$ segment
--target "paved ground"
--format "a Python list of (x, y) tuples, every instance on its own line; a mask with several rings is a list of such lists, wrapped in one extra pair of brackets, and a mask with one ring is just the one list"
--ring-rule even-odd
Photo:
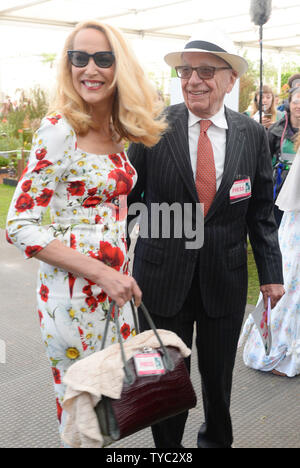
[[(52, 388), (52, 378), (40, 336), (39, 323), (35, 308), (35, 282), (38, 263), (34, 260), (25, 261), (19, 252), (4, 241), (4, 231), (0, 229), (0, 257), (1, 261), (0, 282), (0, 340), (6, 341), (6, 364), (1, 364), (1, 352), (0, 359), (0, 448), (57, 448), (60, 444), (57, 432), (55, 400)], [(245, 368), (239, 349), (235, 371), (232, 400), (232, 414), (236, 448), (300, 448), (300, 376), (293, 379), (283, 378)], [(192, 379), (199, 398), (198, 405), (191, 413), (188, 421), (184, 438), (184, 445), (189, 448), (196, 447), (196, 435), (203, 418), (200, 388), (200, 379), (197, 372), (195, 359), (193, 358)], [(114, 445), (114, 447), (141, 448), (153, 446), (150, 430), (145, 430)], [(250, 311), (248, 306), (246, 314)]]

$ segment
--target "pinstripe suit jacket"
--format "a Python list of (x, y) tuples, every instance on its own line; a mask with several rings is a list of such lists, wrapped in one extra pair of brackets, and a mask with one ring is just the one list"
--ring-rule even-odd
[[(139, 144), (132, 144), (129, 150), (129, 157), (138, 173), (138, 182), (128, 200), (129, 210), (134, 202), (144, 202), (148, 211), (149, 235), (147, 239), (139, 237), (136, 244), (133, 274), (143, 292), (143, 299), (152, 314), (164, 316), (174, 316), (178, 313), (186, 298), (195, 274), (199, 277), (199, 290), (206, 313), (212, 317), (219, 317), (231, 314), (243, 314), (246, 306), (248, 277), (247, 270), (247, 233), (252, 244), (261, 284), (283, 283), (281, 254), (279, 246), (277, 229), (273, 214), (272, 175), (271, 161), (265, 129), (252, 119), (226, 108), (226, 116), (228, 123), (225, 164), (223, 178), (215, 199), (205, 219), (203, 247), (196, 250), (186, 249), (184, 234), (181, 238), (174, 238), (173, 232), (167, 240), (161, 235), (156, 238), (150, 238), (151, 222), (151, 203), (167, 203), (194, 204), (199, 203), (190, 160), (188, 138), (188, 110), (183, 103), (167, 108), (169, 129), (155, 147), (149, 149)], [(252, 197), (231, 205), (229, 194), (235, 180), (239, 180), (243, 176), (249, 177), (252, 185)]]

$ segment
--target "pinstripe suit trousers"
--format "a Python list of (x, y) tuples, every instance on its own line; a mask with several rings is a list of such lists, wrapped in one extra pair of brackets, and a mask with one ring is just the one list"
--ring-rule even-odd
[[(233, 441), (233, 435), (230, 411), (230, 399), (232, 383), (232, 377), (238, 340), (244, 315), (231, 315), (218, 319), (209, 317), (205, 313), (198, 282), (198, 274), (195, 275), (189, 294), (180, 312), (174, 317), (163, 317), (151, 314), (157, 328), (172, 330), (192, 349), (194, 334), (196, 330), (196, 344), (198, 363), (202, 386), (202, 396), (204, 409), (205, 423), (199, 428), (198, 441), (198, 447), (230, 448)], [(188, 413), (184, 413), (154, 426), (152, 430), (154, 441), (157, 448), (180, 448)], [(141, 329), (146, 330), (149, 326), (141, 313), (140, 318)], [(190, 372), (190, 358), (186, 358), (186, 364)]]

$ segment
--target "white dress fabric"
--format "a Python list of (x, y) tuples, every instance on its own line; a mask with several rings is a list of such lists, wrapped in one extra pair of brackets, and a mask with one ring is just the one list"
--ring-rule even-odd
[[(7, 228), (7, 240), (17, 246), (24, 254), (25, 258), (30, 258), (56, 238), (67, 246), (83, 254), (99, 260), (124, 274), (128, 274), (128, 266), (129, 262), (125, 237), (126, 198), (136, 182), (137, 176), (125, 153), (102, 155), (88, 154), (77, 147), (76, 134), (65, 118), (58, 113), (44, 119), (40, 128), (34, 136), (32, 148), (28, 164), (15, 192), (8, 215)], [(62, 407), (65, 390), (63, 378), (68, 368), (74, 363), (101, 349), (106, 317), (111, 300), (102, 289), (88, 279), (75, 277), (68, 272), (40, 261), (37, 289), (37, 306), (43, 339), (54, 378), (58, 419), (62, 431), (65, 419), (65, 415)], [(135, 334), (130, 305), (128, 303), (120, 312), (120, 329), (124, 340)], [(110, 345), (117, 341), (116, 328), (112, 320), (106, 343)], [(50, 226), (41, 226), (41, 218), (49, 205), (52, 222)]]
[(252, 315), (250, 314), (244, 326), (239, 343), (239, 347), (244, 345), (243, 358), (246, 366), (262, 371), (269, 371), (276, 370), (285, 374), (289, 377), (293, 377), (300, 374), (300, 212), (289, 211), (284, 213), (279, 231), (279, 239), (283, 257), (284, 286), (286, 293), (281, 299), (271, 313), (271, 321), (272, 347), (269, 356), (266, 356), (264, 347), (258, 330), (254, 322)]

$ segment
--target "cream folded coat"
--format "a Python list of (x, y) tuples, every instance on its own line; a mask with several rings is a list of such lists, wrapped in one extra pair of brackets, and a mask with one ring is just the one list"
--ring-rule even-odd
[[(67, 413), (67, 420), (62, 437), (65, 443), (75, 448), (102, 448), (110, 442), (102, 436), (94, 408), (104, 395), (117, 400), (121, 395), (124, 377), (123, 365), (119, 343), (108, 347), (102, 351), (93, 354), (71, 366), (64, 377), (64, 382), (66, 389), (63, 406)], [(160, 344), (151, 329), (138, 335), (124, 344), (125, 353), (127, 360), (144, 347), (159, 348)], [(184, 358), (190, 356), (191, 351), (175, 333), (165, 330), (157, 330), (164, 345), (177, 347)]]

